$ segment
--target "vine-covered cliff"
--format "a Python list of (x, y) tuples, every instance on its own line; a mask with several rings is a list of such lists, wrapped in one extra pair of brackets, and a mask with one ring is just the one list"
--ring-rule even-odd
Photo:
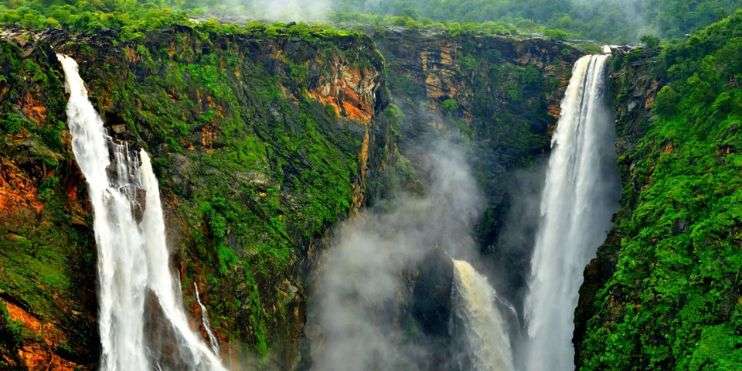
[(742, 174), (740, 125), (742, 118), (742, 95), (738, 79), (742, 71), (742, 13), (731, 17), (661, 49), (654, 45), (616, 55), (613, 62), (612, 82), (618, 141), (617, 146), (623, 187), (621, 208), (614, 219), (615, 227), (587, 269), (576, 314), (575, 348), (577, 366), (582, 369), (711, 369), (728, 370), (738, 368), (742, 361), (740, 338), (742, 325), (739, 278), (742, 211)]

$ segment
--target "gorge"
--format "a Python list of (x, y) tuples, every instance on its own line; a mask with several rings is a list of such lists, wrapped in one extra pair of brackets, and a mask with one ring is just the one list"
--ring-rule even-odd
[(335, 25), (253, 22), (239, 24), (161, 14), (157, 21), (118, 18), (120, 13), (68, 23), (54, 6), (61, 26), (39, 26), (12, 20), (14, 7), (0, 8), (0, 369), (351, 370), (734, 369), (739, 362), (739, 145), (739, 12), (680, 39), (612, 49), (610, 54), (599, 54), (600, 44), (572, 38), (503, 32), (495, 26), (395, 24)]

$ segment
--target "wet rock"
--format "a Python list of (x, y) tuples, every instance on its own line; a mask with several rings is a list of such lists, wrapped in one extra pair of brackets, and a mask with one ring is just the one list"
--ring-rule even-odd
[(157, 297), (152, 291), (148, 291), (145, 300), (145, 321), (144, 325), (145, 333), (145, 341), (150, 351), (153, 365), (159, 365), (160, 369), (169, 370), (186, 370), (194, 363), (191, 355), (184, 352), (178, 345), (184, 343), (177, 331), (165, 317), (163, 309)]
[(448, 325), (451, 314), (451, 296), (453, 281), (453, 262), (441, 249), (434, 249), (419, 263), (419, 273), (415, 280), (412, 301), (412, 313), (425, 333), (436, 336), (448, 336)]
[(126, 125), (124, 124), (114, 124), (116, 125), (111, 125), (111, 130), (116, 134), (122, 134), (126, 132)]

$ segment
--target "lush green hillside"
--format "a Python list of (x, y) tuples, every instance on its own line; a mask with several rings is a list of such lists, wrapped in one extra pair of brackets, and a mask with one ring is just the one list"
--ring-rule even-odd
[[(622, 207), (615, 220), (616, 227), (587, 271), (577, 318), (578, 365), (584, 369), (737, 369), (742, 363), (742, 305), (739, 276), (742, 265), (742, 140), (742, 91), (739, 84), (742, 71), (742, 12), (660, 50), (636, 50), (617, 57), (614, 62), (615, 103), (618, 114), (619, 149), (623, 184)], [(644, 107), (652, 108), (651, 115), (640, 113)]]
[[(568, 35), (573, 38), (585, 38), (607, 42), (634, 42), (644, 35), (653, 35), (666, 38), (680, 37), (698, 28), (727, 16), (742, 6), (741, 0), (519, 0), (328, 0), (305, 4), (303, 13), (295, 10), (284, 13), (277, 10), (282, 6), (289, 7), (302, 3), (289, 1), (278, 5), (265, 0), (237, 0), (226, 2), (215, 0), (112, 0), (105, 1), (29, 0), (5, 0), (0, 3), (0, 19), (5, 23), (21, 23), (26, 26), (47, 27), (124, 29), (133, 35), (144, 30), (186, 20), (189, 16), (204, 17), (214, 16), (235, 21), (268, 17), (266, 13), (277, 13), (270, 20), (311, 20), (395, 24), (407, 24), (439, 22), (460, 23), (455, 27), (476, 27), (495, 28), (500, 31)], [(261, 11), (269, 6), (272, 11)]]

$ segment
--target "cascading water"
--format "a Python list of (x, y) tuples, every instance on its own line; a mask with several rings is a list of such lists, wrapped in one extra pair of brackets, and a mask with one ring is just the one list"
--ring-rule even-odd
[(202, 303), (200, 298), (200, 294), (198, 289), (198, 285), (194, 281), (194, 286), (196, 297), (196, 299), (201, 311), (202, 326), (203, 326), (207, 334), (211, 348), (216, 355), (220, 352), (219, 347), (218, 340), (211, 329), (210, 324), (206, 307)]
[(505, 323), (496, 305), (497, 298), (494, 290), (489, 284), (486, 278), (477, 272), (469, 263), (459, 260), (454, 260), (454, 274), (453, 305), (455, 321), (461, 324), (462, 329), (454, 332), (461, 351), (458, 364), (461, 369), (484, 371), (507, 371), (514, 370), (510, 342), (506, 329)]
[[(169, 255), (165, 240), (165, 229), (158, 184), (147, 153), (142, 149), (137, 159), (125, 143), (115, 143), (106, 133), (102, 120), (88, 99), (84, 83), (79, 75), (77, 63), (67, 55), (56, 55), (63, 67), (70, 96), (67, 111), (74, 155), (89, 187), (89, 193), (94, 212), (94, 228), (98, 254), (99, 296), (99, 326), (102, 349), (100, 370), (144, 370), (157, 369), (224, 370), (219, 359), (190, 328), (177, 292), (179, 287), (169, 268)], [(165, 323), (175, 344), (167, 344), (172, 348), (170, 354), (160, 354), (147, 344), (158, 335), (150, 329), (145, 330), (145, 316), (156, 316), (145, 311), (147, 297), (154, 297), (159, 307), (157, 320)], [(141, 221), (136, 220), (140, 211)], [(109, 151), (114, 155), (112, 162)]]
[(525, 314), (528, 336), (523, 362), (525, 370), (570, 370), (574, 368), (574, 351), (571, 340), (574, 327), (573, 318), (578, 299), (578, 291), (583, 279), (583, 270), (605, 238), (611, 223), (611, 217), (617, 206), (618, 184), (615, 168), (614, 134), (605, 100), (605, 66), (609, 55), (590, 55), (578, 60), (561, 106), (562, 114), (552, 141), (552, 150), (540, 207), (541, 219), (531, 263), (529, 290), (525, 302)]

